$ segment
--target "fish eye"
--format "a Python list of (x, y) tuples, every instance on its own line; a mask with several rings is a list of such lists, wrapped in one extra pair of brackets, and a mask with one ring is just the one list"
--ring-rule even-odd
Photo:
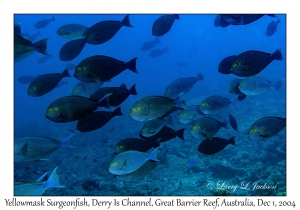
[(81, 68), (84, 70), (88, 69), (84, 66)]
[(77, 70), (82, 70), (82, 68), (81, 67), (77, 67), (76, 71)]
[(145, 131), (149, 129), (147, 128), (142, 129), (145, 130)]
[(142, 109), (139, 107), (135, 107), (137, 108), (131, 108), (135, 111), (140, 111)]
[(201, 106), (208, 106), (208, 104), (206, 103), (202, 103)]
[(32, 87), (28, 90), (32, 91), (36, 89), (36, 87), (34, 86)]

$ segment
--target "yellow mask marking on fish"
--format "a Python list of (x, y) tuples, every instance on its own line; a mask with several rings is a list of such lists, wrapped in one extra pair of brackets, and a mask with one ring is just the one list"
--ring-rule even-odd
[(142, 109), (139, 107), (134, 108), (136, 107), (132, 108), (133, 111), (140, 111)]
[(203, 103), (201, 104), (199, 109), (202, 109), (202, 107), (206, 107), (210, 105), (207, 103)]
[(200, 129), (202, 127), (198, 126), (193, 126), (192, 129)]
[(88, 69), (84, 66), (81, 68), (84, 70)]
[(145, 131), (149, 129), (147, 128), (142, 129), (145, 130)]
[(36, 90), (36, 87), (34, 86), (28, 89), (31, 91)]
[(56, 111), (60, 109), (56, 107), (52, 108), (50, 108), (47, 110), (51, 112), (52, 111)]
[(170, 88), (169, 90), (168, 88), (167, 92), (171, 92)]
[(181, 113), (180, 116), (186, 116), (188, 114), (184, 113)]
[(118, 162), (113, 162), (109, 165), (111, 166), (115, 166), (119, 164)]
[(231, 66), (234, 67), (241, 65), (241, 62), (236, 62)]

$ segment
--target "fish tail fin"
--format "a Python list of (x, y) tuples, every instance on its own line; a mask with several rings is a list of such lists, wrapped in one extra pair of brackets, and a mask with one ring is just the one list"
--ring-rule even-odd
[(120, 106), (113, 111), (114, 116), (122, 116), (123, 114), (121, 111), (121, 107)]
[(69, 73), (68, 69), (66, 68), (61, 74), (62, 77), (72, 77)]
[(121, 22), (122, 25), (125, 26), (130, 27), (134, 27), (130, 24), (129, 15), (126, 15), (125, 17)]
[(53, 15), (52, 20), (54, 23), (55, 21), (55, 17)]
[(47, 50), (47, 43), (49, 39), (50, 38), (46, 38), (46, 39), (41, 40), (32, 44), (34, 50), (42, 54), (49, 56), (49, 55), (46, 50)]
[(278, 16), (277, 23), (281, 23), (280, 19), (279, 18)]
[(238, 96), (238, 100), (241, 101), (245, 99), (247, 95), (246, 95), (242, 93), (243, 94), (239, 94)]
[(169, 53), (167, 45), (164, 50), (164, 52)]
[(136, 63), (137, 57), (132, 59), (131, 60), (126, 63), (125, 62), (126, 68), (127, 68), (132, 71), (136, 73), (138, 73), (136, 67)]
[(158, 38), (159, 37), (156, 37), (155, 42), (156, 43), (161, 43)]
[(41, 177), (40, 177), (35, 181), (37, 182), (41, 182), (45, 181), (46, 176), (47, 176), (50, 171), (45, 172)]
[[(38, 35), (41, 35), (40, 31), (38, 31)], [(28, 32), (27, 31), (27, 33), (28, 33)]]
[(96, 105), (97, 105), (97, 107), (113, 108), (109, 105), (109, 96), (113, 94), (111, 93), (110, 93), (106, 95), (99, 101), (98, 101)]
[(235, 139), (234, 138), (236, 137), (233, 137), (228, 140), (228, 144), (237, 145), (235, 143)]
[(273, 86), (275, 90), (280, 91), (281, 91), (282, 84), (282, 80), (278, 80), (280, 81), (275, 82)]
[(157, 148), (156, 148), (149, 153), (148, 152), (147, 158), (148, 156), (148, 159), (155, 161), (159, 161), (157, 158), (157, 152), (159, 148), (158, 146)]
[(56, 167), (52, 172), (49, 177), (47, 181), (46, 182), (45, 186), (45, 190), (49, 188), (65, 188), (65, 186), (62, 186), (60, 183), (58, 174), (56, 172), (58, 167)]
[(283, 55), (282, 57), (281, 49), (277, 49), (271, 56), (273, 60), (283, 60)]
[(73, 133), (71, 134), (60, 141), (59, 142), (59, 146), (62, 147), (71, 148), (75, 148), (72, 144), (72, 137), (77, 133)]
[(180, 19), (179, 15), (178, 14), (174, 14), (175, 18), (176, 19)]
[(204, 77), (202, 73), (201, 74), (201, 70), (197, 75), (196, 77), (197, 81), (205, 80), (204, 79)]
[(186, 129), (182, 129), (175, 131), (175, 135), (182, 140), (185, 141), (184, 136), (184, 130)]
[(136, 84), (135, 84), (129, 89), (129, 93), (132, 95), (138, 95), (136, 89), (135, 85), (136, 87)]
[(238, 130), (237, 126), (238, 128), (237, 122), (234, 116), (229, 113), (229, 122), (232, 128), (237, 131)]

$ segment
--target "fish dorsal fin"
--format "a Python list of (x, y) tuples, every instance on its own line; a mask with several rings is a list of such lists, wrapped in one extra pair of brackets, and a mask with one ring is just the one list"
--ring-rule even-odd
[(120, 88), (122, 88), (128, 90), (127, 86), (126, 85), (124, 81), (120, 86)]
[(18, 155), (22, 156), (26, 156), (28, 153), (28, 142), (26, 142), (22, 147), (18, 153)]

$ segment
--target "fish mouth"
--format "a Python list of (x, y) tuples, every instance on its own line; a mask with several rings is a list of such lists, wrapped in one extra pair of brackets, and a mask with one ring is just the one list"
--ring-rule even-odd
[(65, 122), (60, 116), (56, 117), (48, 116), (47, 114), (45, 115), (47, 119), (51, 120), (51, 121), (60, 123)]

